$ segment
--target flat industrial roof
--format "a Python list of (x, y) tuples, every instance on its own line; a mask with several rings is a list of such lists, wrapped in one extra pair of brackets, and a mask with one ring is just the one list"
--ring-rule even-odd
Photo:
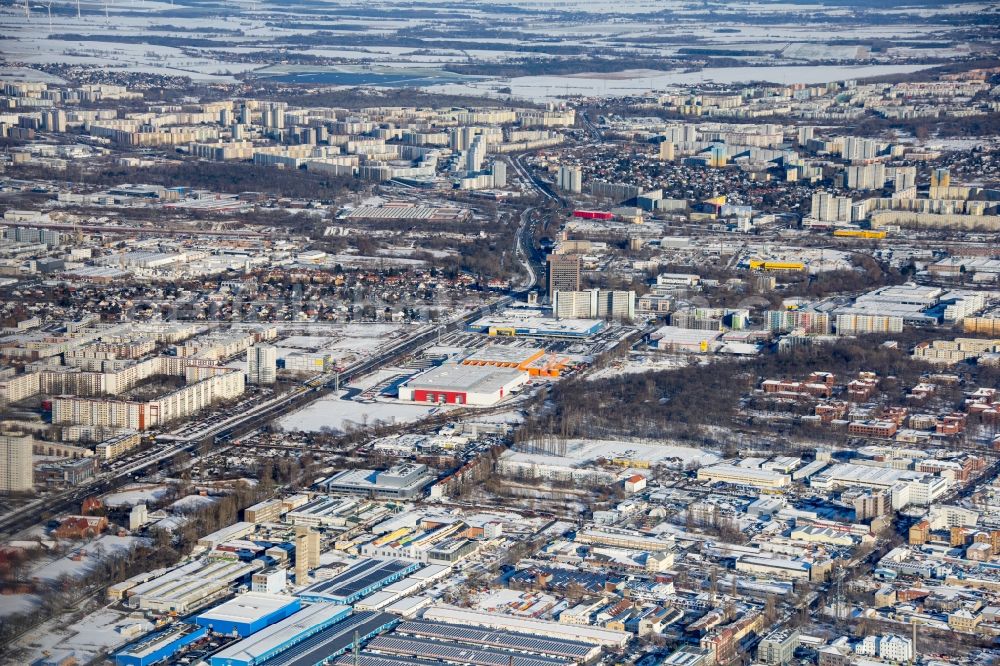
[(558, 336), (563, 335), (575, 337), (583, 337), (592, 335), (605, 327), (605, 321), (598, 319), (563, 319), (559, 320), (538, 315), (526, 315), (514, 312), (508, 311), (495, 315), (488, 315), (469, 324), (469, 328), (483, 330), (492, 328), (501, 329), (512, 329), (530, 334), (545, 336)]
[(289, 617), (242, 640), (229, 646), (212, 657), (213, 663), (221, 662), (227, 659), (242, 663), (253, 663), (263, 655), (321, 624), (333, 622), (339, 617), (351, 611), (350, 606), (321, 603), (306, 606)]
[(707, 341), (709, 342), (717, 340), (724, 333), (720, 330), (708, 330), (690, 329), (673, 326), (664, 326), (659, 328), (650, 335), (651, 339), (665, 344), (682, 344), (695, 345)]
[(407, 388), (459, 391), (479, 393), (495, 393), (514, 381), (526, 375), (519, 369), (487, 366), (444, 364), (415, 377), (406, 382)]
[(297, 598), (287, 595), (250, 592), (238, 596), (200, 614), (198, 619), (237, 622), (251, 622), (266, 616), (297, 602)]
[(413, 658), (408, 658), (394, 657), (386, 655), (376, 655), (365, 652), (361, 652), (356, 663), (354, 655), (344, 655), (337, 658), (333, 663), (338, 666), (398, 666), (402, 665), (409, 666), (440, 666), (441, 662), (420, 660)]
[(453, 640), (457, 642), (530, 652), (536, 654), (577, 659), (589, 659), (599, 651), (593, 644), (556, 638), (545, 638), (523, 633), (472, 628), (432, 622), (407, 621), (397, 627), (395, 633), (436, 639)]
[(521, 363), (545, 352), (542, 348), (528, 347), (519, 347), (508, 345), (494, 344), (474, 351), (463, 360), (467, 362)]
[(331, 579), (315, 583), (300, 592), (299, 596), (348, 597), (401, 571), (413, 565), (413, 562), (400, 560), (364, 559)]
[(367, 648), (377, 652), (384, 652), (406, 657), (424, 658), (480, 666), (513, 662), (521, 666), (569, 666), (570, 660), (538, 656), (492, 648), (481, 647), (447, 640), (432, 640), (394, 635), (379, 636), (368, 643)]
[(353, 645), (355, 635), (364, 637), (384, 626), (397, 621), (396, 617), (385, 613), (375, 612), (359, 612), (319, 632), (305, 641), (261, 663), (261, 666), (314, 666), (325, 661), (329, 656), (345, 650)]
[(423, 614), (423, 620), (440, 622), (465, 626), (474, 626), (489, 627), (544, 636), (585, 642), (599, 645), (620, 647), (626, 645), (631, 637), (631, 633), (598, 627), (562, 624), (556, 622), (477, 611), (444, 605), (428, 608)]
[(902, 481), (912, 481), (922, 478), (927, 475), (921, 472), (847, 463), (838, 463), (814, 476), (814, 481), (821, 483), (827, 480), (846, 484), (855, 483), (863, 485), (884, 486), (888, 487)]
[(409, 575), (408, 579), (420, 581), (428, 581), (436, 579), (445, 575), (452, 567), (447, 565), (435, 564), (428, 564), (423, 568)]
[(204, 628), (184, 623), (176, 623), (166, 630), (154, 633), (144, 637), (137, 642), (121, 650), (118, 654), (143, 658), (193, 633), (197, 631), (204, 631)]
[(751, 478), (761, 480), (777, 480), (788, 477), (788, 475), (772, 470), (741, 466), (729, 464), (720, 464), (702, 468), (705, 474), (737, 476), (744, 478)]

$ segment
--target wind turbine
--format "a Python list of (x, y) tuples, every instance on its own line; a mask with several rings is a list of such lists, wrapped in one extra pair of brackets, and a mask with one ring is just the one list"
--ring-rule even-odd
[(81, 9), (80, 0), (76, 0), (77, 12), (77, 18), (81, 20)]
[(30, 19), (30, 11), (29, 0), (25, 0), (24, 4), (25, 16), (26, 18)]
[(52, 1), (50, 0), (47, 5), (49, 34), (53, 33), (52, 32), (52, 15), (51, 13)]

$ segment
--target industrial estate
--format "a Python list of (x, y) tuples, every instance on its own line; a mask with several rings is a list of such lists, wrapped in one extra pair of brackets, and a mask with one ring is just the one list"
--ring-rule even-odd
[(0, 14), (0, 664), (43, 666), (572, 666), (834, 666), (998, 664), (1000, 655), (1000, 8), (996, 3), (733, 3), (668, 0), (545, 2), (151, 1), (4, 0)]

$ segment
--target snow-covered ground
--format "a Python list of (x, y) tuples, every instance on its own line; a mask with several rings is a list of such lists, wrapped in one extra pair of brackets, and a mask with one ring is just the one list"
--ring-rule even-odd
[(215, 498), (199, 495), (188, 495), (177, 500), (168, 506), (170, 511), (183, 513), (195, 511), (216, 502)]
[(670, 354), (631, 353), (627, 359), (615, 362), (605, 367), (586, 375), (586, 379), (591, 381), (629, 374), (637, 374), (675, 369), (688, 365), (691, 361), (690, 355)]
[(134, 506), (137, 504), (152, 503), (161, 499), (167, 495), (168, 491), (167, 487), (162, 485), (143, 485), (133, 484), (124, 487), (121, 491), (108, 495), (103, 498), (105, 505), (111, 507)]
[(417, 405), (395, 402), (378, 402), (368, 403), (340, 399), (345, 392), (340, 392), (317, 401), (296, 412), (290, 414), (277, 421), (282, 430), (315, 432), (327, 427), (337, 431), (373, 425), (377, 420), (389, 424), (412, 422), (419, 420), (441, 408), (435, 406)]
[(78, 578), (89, 572), (102, 557), (126, 553), (134, 547), (143, 543), (148, 543), (148, 539), (126, 536), (103, 535), (95, 539), (75, 547), (66, 555), (44, 564), (32, 572), (32, 577), (45, 582), (55, 582), (63, 577)]
[[(893, 74), (908, 73), (932, 67), (926, 65), (794, 66), (709, 68), (696, 72), (670, 72), (646, 70), (636, 70), (628, 77), (616, 72), (614, 80), (603, 74), (586, 74), (559, 76), (534, 76), (516, 77), (502, 83), (517, 98), (539, 101), (553, 100), (562, 95), (617, 96), (646, 93), (652, 90), (665, 90), (711, 82), (723, 84), (757, 81), (763, 81), (786, 85), (797, 84), (812, 84)], [(497, 79), (483, 81), (429, 86), (428, 91), (449, 94), (487, 94), (500, 83)]]
[(30, 594), (13, 594), (0, 597), (0, 618), (29, 612), (41, 605), (42, 599), (38, 595)]
[[(31, 663), (47, 654), (52, 654), (58, 651), (73, 651), (79, 660), (84, 663), (96, 658), (100, 653), (116, 649), (125, 645), (135, 638), (128, 637), (138, 632), (152, 630), (153, 625), (139, 614), (128, 614), (107, 607), (85, 616), (79, 621), (64, 627), (59, 621), (48, 622), (21, 642), (29, 648)], [(130, 635), (129, 628), (136, 632)]]
[(718, 462), (721, 458), (714, 452), (696, 448), (652, 441), (571, 439), (565, 441), (565, 453), (557, 452), (556, 447), (550, 447), (550, 452), (527, 452), (528, 444), (521, 444), (517, 451), (507, 452), (505, 456), (524, 461), (528, 460), (540, 465), (550, 465), (561, 466), (593, 462), (599, 459), (610, 460), (630, 460), (637, 464), (677, 463), (683, 465), (694, 463), (704, 466)]

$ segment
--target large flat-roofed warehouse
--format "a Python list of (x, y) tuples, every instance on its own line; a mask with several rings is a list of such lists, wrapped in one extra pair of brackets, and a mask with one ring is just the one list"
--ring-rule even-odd
[(369, 497), (400, 499), (409, 499), (420, 495), (425, 487), (435, 480), (436, 476), (426, 465), (415, 463), (401, 463), (383, 471), (360, 469), (346, 470), (318, 483), (317, 486), (329, 492), (353, 493)]
[(574, 339), (587, 339), (601, 331), (607, 326), (604, 321), (596, 319), (566, 319), (560, 320), (540, 315), (532, 315), (509, 311), (497, 314), (485, 316), (467, 325), (467, 331), (496, 336), (519, 336)]
[(346, 618), (351, 614), (351, 607), (342, 605), (321, 603), (306, 606), (285, 619), (219, 651), (211, 659), (211, 666), (257, 666), (287, 650)]
[(317, 582), (298, 593), (299, 597), (311, 601), (351, 604), (412, 573), (421, 567), (419, 563), (397, 560), (364, 559), (331, 579)]
[(700, 468), (697, 476), (698, 480), (714, 482), (723, 482), (738, 485), (745, 485), (760, 488), (781, 488), (791, 485), (791, 476), (769, 470), (726, 464), (721, 464), (708, 467)]
[(301, 600), (291, 596), (250, 592), (236, 597), (197, 616), (194, 620), (195, 624), (205, 627), (216, 633), (246, 637), (279, 621), (298, 611), (301, 606)]
[(475, 351), (460, 361), (461, 365), (485, 366), (507, 368), (513, 368), (526, 372), (531, 376), (544, 376), (555, 377), (559, 376), (566, 365), (566, 360), (545, 353), (545, 349), (530, 347), (528, 348), (494, 344)]
[(465, 664), (475, 666), (496, 666), (513, 663), (517, 666), (568, 666), (574, 662), (569, 660), (532, 656), (510, 651), (475, 647), (465, 644), (441, 640), (431, 640), (392, 635), (376, 637), (366, 645), (366, 652), (379, 654), (379, 653), (408, 658), (439, 660), (456, 664)]
[(377, 612), (357, 612), (346, 619), (336, 623), (283, 652), (262, 662), (260, 666), (314, 666), (327, 663), (331, 659), (353, 649), (355, 641), (361, 642), (391, 628), (399, 622), (398, 618), (390, 614)]
[(492, 406), (521, 387), (528, 381), (529, 375), (525, 372), (516, 368), (471, 365), (446, 364), (432, 369), (409, 380), (399, 387), (399, 399), (420, 402), (462, 405)]
[(466, 627), (476, 627), (521, 633), (549, 638), (581, 642), (614, 649), (624, 648), (628, 643), (632, 635), (627, 632), (586, 625), (573, 625), (543, 620), (478, 611), (445, 605), (440, 605), (426, 609), (422, 617), (425, 622), (435, 622)]
[(398, 625), (393, 633), (409, 636), (451, 641), (493, 648), (521, 651), (549, 657), (588, 661), (600, 654), (600, 647), (590, 643), (560, 639), (534, 636), (520, 632), (488, 630), (424, 621), (409, 621)]
[(225, 596), (233, 583), (263, 568), (261, 561), (247, 562), (214, 559), (205, 561), (198, 560), (174, 569), (163, 575), (137, 585), (126, 591), (129, 607), (160, 613), (172, 612), (184, 614), (205, 606), (215, 600)]
[(359, 206), (343, 214), (341, 219), (354, 222), (359, 221), (396, 220), (438, 222), (464, 222), (472, 216), (469, 210), (455, 207), (444, 207), (422, 206), (405, 203), (388, 203), (380, 206)]
[(148, 635), (137, 642), (119, 651), (115, 656), (116, 666), (150, 666), (170, 658), (184, 647), (203, 638), (208, 633), (205, 628), (183, 623), (175, 623), (168, 629)]
[(357, 509), (360, 501), (353, 498), (321, 496), (287, 513), (287, 518), (295, 525), (301, 525), (313, 527), (342, 526), (346, 525), (348, 515)]
[(357, 661), (353, 654), (339, 657), (332, 662), (335, 666), (441, 666), (441, 662), (423, 660), (410, 657), (406, 658), (372, 654), (364, 651), (358, 655)]

